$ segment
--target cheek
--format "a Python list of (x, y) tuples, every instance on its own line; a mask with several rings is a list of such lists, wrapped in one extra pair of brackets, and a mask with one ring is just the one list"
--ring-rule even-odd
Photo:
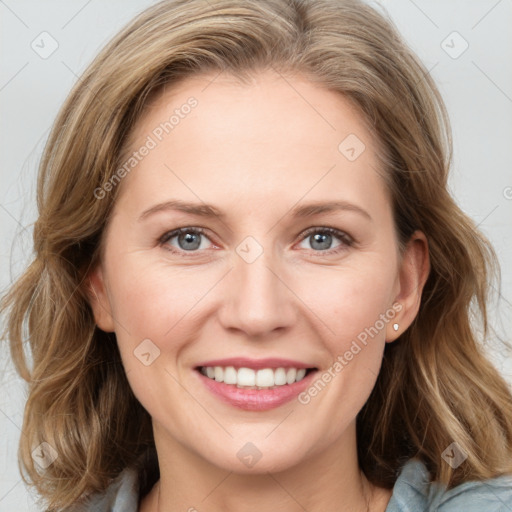
[[(141, 253), (111, 260), (116, 262), (110, 268), (109, 279), (112, 309), (116, 325), (116, 335), (120, 351), (127, 371), (134, 367), (139, 371), (139, 362), (136, 358), (141, 343), (145, 343), (149, 349), (158, 355), (175, 357), (193, 336), (198, 324), (193, 319), (198, 304), (214, 283), (214, 277), (190, 268), (173, 268), (160, 262), (156, 262)], [(160, 357), (157, 362), (161, 365), (166, 357)]]
[(329, 354), (325, 361), (326, 367), (322, 369), (318, 376), (299, 398), (299, 403), (307, 410), (314, 410), (318, 423), (323, 426), (326, 445), (334, 440), (361, 409), (371, 393), (380, 370), (385, 343), (386, 325), (393, 321), (395, 312), (390, 303), (391, 291), (393, 282), (392, 265), (383, 263), (377, 264), (375, 259), (374, 265), (359, 266), (322, 274), (303, 276), (302, 297), (311, 297), (312, 301), (304, 300), (315, 314), (309, 317), (316, 318), (315, 323), (318, 332), (324, 333), (322, 344)]
[(146, 336), (150, 333), (161, 338), (193, 305), (197, 303), (210, 287), (208, 274), (204, 272), (199, 272), (191, 267), (173, 267), (140, 254), (135, 257), (119, 258), (115, 268), (111, 274), (110, 284), (113, 291), (112, 301), (115, 315), (126, 322), (129, 331), (140, 336)]
[[(365, 329), (372, 327), (391, 306), (390, 300), (394, 278), (392, 265), (381, 261), (377, 263), (377, 258), (371, 257), (365, 265), (360, 261), (351, 265), (341, 266), (336, 269), (330, 267), (312, 270), (309, 274), (304, 272), (297, 281), (297, 294), (314, 314), (317, 318), (315, 322), (325, 334), (325, 340), (329, 340), (330, 352), (334, 355), (346, 350), (351, 341), (359, 338), (364, 338)], [(384, 332), (381, 320), (377, 325), (378, 330)]]
[(195, 331), (199, 325), (194, 316), (198, 304), (202, 298), (214, 284), (214, 277), (188, 269), (177, 269), (153, 260), (149, 265), (148, 260), (152, 260), (142, 253), (112, 260), (116, 263), (110, 267), (109, 282), (111, 290), (111, 302), (116, 324), (116, 336), (126, 374), (135, 395), (148, 411), (157, 416), (161, 408), (162, 389), (166, 389), (169, 397), (180, 396), (183, 390), (175, 383), (173, 377), (179, 377), (174, 364), (181, 358), (181, 352), (195, 336)]

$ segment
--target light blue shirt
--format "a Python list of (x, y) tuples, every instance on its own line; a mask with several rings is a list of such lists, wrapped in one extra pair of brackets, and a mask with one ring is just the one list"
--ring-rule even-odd
[[(394, 486), (392, 495), (385, 512), (512, 512), (512, 475), (505, 475), (483, 481), (472, 481), (466, 482), (447, 491), (444, 486), (435, 483), (429, 483), (429, 474), (424, 464), (417, 459), (410, 459), (404, 466)], [(85, 505), (71, 507), (68, 512), (138, 512), (138, 484), (136, 471), (129, 469), (125, 469), (103, 494), (93, 496)]]

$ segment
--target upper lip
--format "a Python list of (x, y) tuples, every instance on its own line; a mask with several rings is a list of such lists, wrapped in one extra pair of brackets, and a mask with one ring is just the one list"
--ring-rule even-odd
[(274, 368), (314, 368), (314, 365), (309, 364), (294, 360), (281, 358), (272, 358), (254, 359), (243, 357), (237, 357), (235, 358), (231, 358), (211, 360), (200, 363), (197, 366), (198, 368), (203, 367), (212, 367), (216, 366), (225, 367), (232, 366), (238, 368), (244, 367), (253, 369)]

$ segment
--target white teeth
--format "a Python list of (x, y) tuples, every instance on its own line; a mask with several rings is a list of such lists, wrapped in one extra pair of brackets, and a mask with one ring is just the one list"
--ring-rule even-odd
[(224, 367), (216, 366), (214, 367), (201, 367), (201, 373), (214, 380), (239, 387), (260, 388), (272, 388), (276, 386), (290, 385), (301, 380), (305, 377), (307, 369), (303, 368), (298, 369), (296, 368), (265, 368), (257, 370), (244, 367), (237, 369), (232, 366)]
[(294, 368), (289, 368), (287, 371), (286, 378), (287, 384), (291, 384), (296, 381), (297, 370)]
[(261, 369), (257, 371), (256, 378), (256, 386), (261, 387), (270, 387), (274, 386), (274, 371), (269, 368), (265, 369)]
[(236, 384), (237, 382), (237, 372), (235, 368), (231, 366), (230, 367), (226, 367), (224, 371), (224, 383), (229, 384)]
[(274, 375), (274, 384), (277, 385), (284, 385), (287, 383), (286, 378), (286, 372), (284, 368), (279, 368), (275, 370)]
[(224, 380), (224, 371), (222, 367), (217, 366), (215, 367), (214, 368), (214, 376), (215, 380), (219, 382), (223, 382)]
[(245, 368), (239, 368), (237, 375), (237, 384), (241, 386), (256, 386), (256, 373), (253, 369)]

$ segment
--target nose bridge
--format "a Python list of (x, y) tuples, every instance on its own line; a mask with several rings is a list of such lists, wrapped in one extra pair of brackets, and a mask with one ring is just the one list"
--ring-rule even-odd
[(265, 249), (254, 237), (247, 237), (238, 246), (234, 255), (234, 264), (226, 291), (226, 299), (224, 303), (223, 320), (226, 327), (238, 328), (253, 336), (267, 333), (279, 327), (284, 327), (293, 323), (293, 295), (281, 280), (279, 260), (272, 248)]

